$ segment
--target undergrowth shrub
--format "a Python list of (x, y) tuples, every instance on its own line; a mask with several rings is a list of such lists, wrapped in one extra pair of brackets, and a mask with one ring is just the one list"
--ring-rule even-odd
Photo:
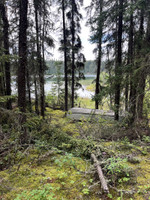
[(55, 193), (54, 193), (55, 191), (60, 189), (59, 187), (55, 188), (50, 185), (51, 184), (47, 184), (42, 187), (37, 188), (39, 189), (35, 189), (30, 191), (26, 191), (26, 190), (21, 193), (22, 194), (17, 195), (17, 197), (13, 200), (24, 200), (22, 199), (28, 200), (32, 200), (30, 199), (35, 200), (55, 200), (58, 198), (55, 198)]
[(30, 132), (35, 131), (40, 131), (43, 125), (42, 126), (43, 122), (45, 126), (44, 120), (40, 118), (40, 117), (35, 115), (35, 116), (32, 114), (28, 114), (27, 119), (25, 123), (26, 129), (27, 127)]
[(52, 96), (52, 94), (48, 94), (46, 97), (46, 103), (48, 107), (49, 105), (49, 107), (54, 109), (58, 108), (57, 101), (57, 96), (53, 94)]
[(131, 181), (131, 177), (133, 177), (133, 173), (134, 173), (132, 168), (127, 164), (127, 158), (113, 157), (106, 159), (106, 163), (104, 167), (105, 170), (107, 175), (109, 178), (111, 182), (111, 184), (116, 185), (122, 183), (127, 183)]
[[(14, 157), (20, 149), (23, 151), (31, 144), (35, 145), (35, 147), (41, 149), (45, 150), (50, 149), (54, 147), (66, 152), (72, 153), (78, 156), (84, 156), (89, 158), (93, 152), (96, 153), (96, 156), (101, 156), (104, 151), (106, 154), (106, 149), (97, 145), (97, 142), (99, 142), (103, 139), (107, 138), (107, 140), (116, 139), (123, 137), (124, 133), (126, 132), (126, 128), (120, 123), (116, 123), (112, 121), (108, 121), (104, 119), (100, 119), (96, 122), (97, 121), (86, 121), (76, 122), (76, 132), (79, 132), (78, 136), (71, 136), (67, 134), (67, 130), (59, 127), (65, 126), (71, 122), (68, 121), (63, 122), (62, 126), (55, 124), (51, 123), (51, 119), (44, 120), (40, 117), (34, 114), (28, 113), (26, 115), (26, 123), (23, 125), (26, 129), (28, 136), (28, 140), (24, 146), (21, 146), (19, 138), (22, 133), (22, 128), (19, 122), (20, 117), (20, 113), (16, 110), (15, 115), (16, 116), (7, 126), (7, 122), (4, 124), (2, 124), (2, 134), (4, 138), (5, 132), (10, 132), (9, 138), (5, 136), (6, 140), (4, 142), (1, 146), (2, 146), (0, 150), (5, 151), (5, 145), (6, 147), (6, 153), (0, 161), (2, 168), (6, 165), (10, 165), (15, 162), (15, 157), (13, 161), (9, 158), (8, 154)], [(132, 147), (127, 138), (122, 146), (128, 147)], [(149, 142), (149, 136), (142, 137), (144, 142)], [(56, 121), (60, 115), (58, 112), (58, 116), (54, 116)], [(13, 111), (9, 111), (11, 116), (13, 115)], [(55, 113), (52, 114), (55, 115)]]

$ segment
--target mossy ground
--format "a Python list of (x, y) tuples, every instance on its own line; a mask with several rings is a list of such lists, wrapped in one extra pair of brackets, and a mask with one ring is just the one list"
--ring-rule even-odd
[(95, 102), (93, 101), (91, 100), (93, 99), (85, 98), (78, 97), (77, 101), (76, 99), (76, 104), (78, 107), (85, 108), (94, 109), (95, 105)]
[[(147, 135), (141, 140), (129, 141), (127, 137), (117, 141), (108, 141), (102, 140), (93, 142), (90, 137), (89, 133), (96, 138), (96, 132), (91, 132), (97, 127), (92, 123), (87, 123), (83, 121), (79, 122), (73, 122), (65, 117), (64, 111), (54, 110), (47, 108), (46, 114), (47, 114), (46, 120), (48, 125), (40, 130), (43, 133), (47, 132), (47, 129), (55, 129), (67, 134), (71, 138), (74, 140), (81, 138), (87, 140), (87, 142), (83, 144), (83, 148), (81, 148), (82, 142), (79, 149), (75, 149), (73, 152), (82, 150), (85, 154), (85, 148), (91, 144), (95, 146), (89, 150), (94, 152), (99, 158), (106, 177), (107, 177), (109, 186), (112, 185), (109, 196), (103, 195), (100, 184), (94, 185), (98, 180), (96, 180), (93, 171), (93, 167), (90, 161), (85, 160), (85, 158), (81, 156), (75, 157), (75, 154), (71, 154), (71, 144), (66, 142), (66, 143), (61, 144), (61, 150), (56, 148), (46, 149), (38, 148), (38, 145), (31, 145), (26, 153), (25, 152), (23, 157), (21, 152), (17, 153), (14, 164), (0, 172), (0, 199), (5, 200), (32, 200), (36, 199), (40, 200), (44, 199), (59, 200), (87, 199), (92, 200), (100, 199), (105, 200), (109, 199), (118, 200), (146, 200), (150, 200), (150, 139)], [(34, 117), (34, 120), (29, 120), (28, 126), (31, 125), (36, 127), (39, 125), (40, 121)], [(42, 144), (44, 148), (48, 144), (49, 140)], [(100, 132), (101, 125), (99, 125), (96, 130)], [(109, 124), (109, 128), (114, 125)], [(106, 123), (104, 120), (102, 124)]]
[[(92, 184), (92, 179), (90, 175), (86, 175), (90, 166), (88, 162), (80, 158), (75, 157), (71, 154), (64, 153), (64, 155), (59, 154), (53, 151), (43, 159), (41, 160), (36, 150), (32, 149), (28, 153), (24, 159), (9, 169), (0, 172), (1, 184), (0, 188), (1, 196), (0, 198), (4, 200), (21, 199), (19, 200), (26, 199), (34, 199), (32, 195), (33, 191), (37, 190), (34, 194), (38, 197), (36, 199), (48, 199), (53, 196), (52, 200), (53, 199), (87, 199), (86, 195), (90, 199), (98, 199), (97, 195), (89, 192), (88, 187)], [(49, 191), (45, 198), (40, 194), (43, 189), (44, 191), (47, 186)]]
[[(78, 107), (84, 108), (95, 109), (95, 101), (93, 101), (93, 100), (88, 98), (84, 98), (78, 97), (78, 99), (76, 101), (77, 108)], [(109, 100), (105, 98), (102, 100), (102, 102), (100, 108), (100, 109), (108, 111), (109, 109)]]
[[(123, 178), (119, 180), (120, 184), (117, 187), (118, 191), (120, 191), (120, 197), (121, 195), (122, 197), (118, 200), (122, 199), (129, 200), (149, 200), (150, 198), (150, 152), (149, 145), (150, 143), (141, 142), (140, 140), (134, 141), (132, 142), (126, 141), (126, 137), (124, 140), (116, 142), (117, 141), (109, 142), (104, 142), (103, 145), (109, 149), (114, 156), (115, 157), (127, 158), (127, 159), (124, 164), (126, 168), (128, 166), (133, 173), (130, 177), (129, 175), (129, 182), (128, 180)], [(116, 194), (116, 190), (111, 190), (112, 194), (112, 199), (117, 199)], [(126, 191), (126, 193), (125, 194), (121, 193), (121, 191)]]

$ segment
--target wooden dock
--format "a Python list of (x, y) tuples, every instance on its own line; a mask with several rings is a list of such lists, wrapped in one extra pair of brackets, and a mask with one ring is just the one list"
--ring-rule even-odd
[(100, 118), (100, 117), (105, 119), (109, 119), (113, 120), (114, 118), (114, 111), (110, 110), (107, 111), (95, 109), (79, 108), (75, 107), (73, 108), (72, 108), (68, 111), (67, 116), (69, 118), (75, 120), (90, 119), (88, 120), (96, 119)]

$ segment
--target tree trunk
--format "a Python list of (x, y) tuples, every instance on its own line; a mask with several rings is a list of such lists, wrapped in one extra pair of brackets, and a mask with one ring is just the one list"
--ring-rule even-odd
[[(134, 74), (135, 66), (133, 60), (134, 60), (133, 56), (134, 58), (133, 50), (134, 46), (133, 31), (134, 25), (133, 20), (132, 5), (131, 8), (130, 22), (129, 35), (129, 42), (128, 59), (128, 64), (129, 64), (131, 68), (130, 77), (130, 91), (129, 108), (129, 112), (130, 112), (132, 116), (131, 119), (131, 124), (132, 122), (133, 120), (134, 122), (136, 110), (136, 92), (135, 79)], [(133, 0), (131, 0), (131, 4), (133, 4)]]
[(104, 177), (101, 166), (100, 166), (98, 161), (95, 155), (93, 154), (91, 154), (91, 157), (96, 165), (97, 171), (101, 184), (101, 186), (103, 190), (105, 193), (109, 193), (109, 189), (107, 185), (107, 183)]
[[(4, 1), (0, 3), (0, 10), (2, 18), (3, 24), (3, 37), (4, 45), (5, 55), (9, 56), (9, 25), (7, 17), (6, 8), (5, 2)], [(6, 90), (5, 95), (10, 96), (11, 96), (11, 83), (10, 66), (10, 62), (8, 61), (6, 61), (4, 65), (5, 65), (5, 74)], [(6, 104), (7, 105), (7, 109), (12, 109), (11, 102), (11, 100), (9, 99)]]
[(41, 114), (44, 119), (45, 113), (45, 98), (44, 83), (44, 71), (42, 63), (41, 53), (39, 39), (39, 29), (38, 14), (38, 10), (37, 5), (33, 5), (35, 6), (35, 14), (36, 30), (36, 37), (37, 53), (37, 59), (39, 67), (39, 72), (40, 88), (40, 100)]
[[(19, 26), (19, 57), (18, 76), (18, 106), (21, 112), (26, 112), (26, 76), (27, 58), (27, 22), (28, 4), (28, 0), (24, 1), (25, 0), (20, 0), (19, 3), (19, 13), (20, 17)], [(26, 115), (24, 114), (20, 114), (20, 122), (22, 130), (20, 134), (20, 137), (21, 143), (25, 143), (28, 140), (27, 136), (27, 132), (26, 128), (22, 125), (26, 122)]]
[(140, 76), (138, 88), (137, 104), (137, 118), (139, 119), (143, 119), (143, 103), (145, 94), (146, 78), (145, 70), (142, 70), (140, 74)]
[(67, 113), (68, 109), (68, 74), (67, 59), (67, 49), (66, 34), (66, 30), (65, 15), (65, 4), (64, 0), (62, 0), (62, 7), (63, 23), (63, 32), (64, 48), (64, 65), (65, 81), (65, 110)]
[(37, 85), (36, 80), (36, 76), (34, 76), (34, 81), (35, 95), (35, 111), (38, 116), (39, 114), (39, 107), (38, 98)]
[[(4, 96), (5, 94), (5, 89), (4, 76), (4, 72), (3, 65), (0, 65), (0, 96)], [(0, 45), (1, 47), (1, 43)]]
[[(143, 104), (140, 103), (144, 101), (142, 100), (144, 98), (143, 95), (144, 94), (143, 87), (145, 88), (145, 84), (141, 78), (142, 70), (139, 70), (135, 73), (136, 70), (140, 67), (138, 62), (137, 64), (136, 62), (136, 66), (133, 67), (133, 69), (131, 77), (131, 81), (130, 98), (130, 112), (132, 116), (131, 119), (131, 123), (133, 123), (138, 115), (141, 117), (142, 115), (143, 114), (138, 112), (143, 112)], [(142, 45), (143, 41), (144, 31), (144, 11), (142, 7), (140, 17), (140, 23), (139, 34), (137, 40), (137, 58), (138, 60), (141, 56)], [(142, 77), (142, 79), (144, 79), (146, 78)], [(140, 97), (140, 93), (142, 94)], [(141, 97), (142, 99), (140, 99)], [(145, 82), (145, 79), (144, 81)], [(139, 109), (141, 110), (138, 110)]]
[(129, 95), (129, 76), (128, 71), (126, 77), (125, 91), (125, 111), (128, 112), (129, 106), (129, 97), (128, 99)]
[(18, 105), (21, 111), (24, 112), (26, 111), (26, 75), (27, 57), (27, 18), (28, 4), (28, 0), (24, 1), (25, 0), (20, 0), (20, 8), (19, 12), (20, 16), (19, 27), (19, 59), (18, 76)]
[[(99, 37), (98, 52), (97, 66), (97, 70), (96, 83), (95, 95), (97, 96), (100, 92), (100, 76), (101, 66), (102, 50), (102, 44), (103, 28), (103, 24), (102, 19), (103, 21), (102, 17), (103, 5), (103, 0), (100, 0), (100, 18), (101, 16), (99, 31)], [(99, 107), (99, 101), (97, 97), (96, 96), (95, 105), (95, 109), (98, 109)]]
[(123, 4), (124, 0), (119, 0), (119, 13), (118, 30), (118, 40), (117, 51), (117, 55), (115, 71), (115, 80), (116, 78), (115, 83), (115, 120), (119, 120), (119, 116), (120, 100), (120, 90), (122, 71), (122, 42), (123, 25)]
[(71, 32), (72, 36), (72, 107), (74, 107), (74, 94), (75, 96), (74, 92), (75, 94), (75, 88), (74, 90), (75, 86), (75, 55), (74, 50), (75, 46), (74, 48), (75, 44), (75, 29), (74, 14), (74, 2), (75, 4), (74, 0), (72, 0), (72, 20), (71, 18), (72, 22), (72, 26), (71, 30), (72, 34)]
[(31, 113), (32, 111), (31, 98), (31, 94), (30, 81), (29, 73), (29, 69), (27, 67), (26, 72), (26, 79), (27, 87), (28, 101), (28, 108)]
[[(137, 115), (138, 119), (142, 119), (143, 117), (143, 104), (145, 92), (146, 83), (146, 79), (147, 75), (146, 70), (144, 67), (141, 71), (140, 69), (139, 82), (138, 89), (137, 104)], [(150, 43), (150, 3), (147, 4), (149, 5), (147, 5), (149, 9), (148, 10), (148, 19), (147, 26), (146, 39), (147, 49), (149, 49)], [(141, 31), (140, 32), (142, 36), (143, 32), (143, 28), (144, 28), (142, 25), (144, 24), (144, 20), (141, 14)]]
[(36, 76), (34, 76), (34, 87), (35, 101), (35, 111), (38, 116), (40, 112), (39, 111), (39, 105), (38, 96), (37, 87), (36, 80)]
[[(5, 94), (5, 90), (4, 75), (4, 69), (2, 63), (0, 63), (0, 96), (4, 96)], [(2, 38), (0, 37), (0, 49), (2, 49), (3, 48), (2, 43)], [(0, 102), (0, 106), (4, 106), (4, 104)], [(1, 32), (2, 32), (0, 28), (0, 36), (1, 36), (2, 33)], [(0, 51), (0, 57), (2, 55)], [(1, 19), (0, 17), (0, 21), (1, 23)]]
[(150, 43), (150, 2), (148, 1), (149, 2), (148, 7), (148, 18), (147, 29), (146, 38), (147, 44), (149, 47)]

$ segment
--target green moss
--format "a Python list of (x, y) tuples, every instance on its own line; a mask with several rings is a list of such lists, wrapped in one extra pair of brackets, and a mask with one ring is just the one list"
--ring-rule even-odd
[[(141, 161), (137, 163), (137, 162), (133, 163), (127, 162), (128, 166), (132, 167), (134, 173), (134, 177), (131, 177), (131, 185), (129, 181), (129, 184), (121, 183), (120, 186), (117, 187), (118, 190), (122, 189), (127, 191), (131, 191), (131, 194), (125, 194), (123, 195), (123, 199), (128, 200), (132, 199), (137, 200), (142, 200), (149, 199), (150, 197), (150, 162), (149, 158), (150, 156), (149, 152), (148, 155), (142, 155), (141, 150), (142, 152), (143, 148), (142, 146), (135, 145), (131, 143), (128, 143), (126, 147), (127, 148), (122, 148), (122, 145), (126, 145), (125, 144), (119, 141), (120, 142), (104, 142), (103, 145), (109, 149), (114, 151), (116, 156), (118, 155), (124, 157), (129, 155), (134, 156), (136, 155), (136, 160)], [(117, 191), (111, 190), (111, 194), (112, 194), (114, 200), (116, 200), (117, 199), (116, 192)], [(130, 148), (127, 147), (130, 146)]]
[(81, 98), (79, 97), (76, 101), (76, 105), (80, 107), (85, 108), (94, 109), (95, 107), (95, 102), (88, 98)]
[(95, 88), (95, 84), (94, 83), (89, 85), (86, 87), (86, 90), (94, 92)]
[[(0, 178), (1, 182), (0, 189), (0, 196), (5, 200), (11, 200), (15, 199), (25, 200), (29, 199), (34, 200), (33, 195), (40, 200), (49, 198), (58, 200), (67, 199), (65, 200), (76, 199), (90, 199), (95, 200), (100, 198), (103, 199), (107, 199), (100, 194), (100, 185), (96, 186), (93, 190), (89, 190), (89, 186), (95, 183), (90, 182), (92, 177), (85, 173), (89, 170), (90, 164), (81, 157), (90, 157), (91, 152), (93, 152), (101, 159), (105, 175), (109, 178), (109, 182), (119, 190), (132, 190), (136, 193), (129, 194), (123, 194), (123, 199), (127, 200), (134, 199), (148, 199), (150, 195), (149, 189), (150, 179), (150, 164), (148, 146), (149, 138), (145, 138), (141, 143), (136, 142), (132, 143), (127, 138), (120, 141), (111, 141), (107, 142), (101, 140), (97, 142), (93, 140), (96, 127), (98, 132), (101, 131), (101, 126), (105, 126), (111, 128), (107, 130), (111, 135), (111, 129), (113, 130), (113, 126), (104, 120), (96, 124), (83, 121), (74, 123), (66, 118), (64, 116), (64, 112), (47, 108), (45, 121), (40, 118), (33, 116), (27, 116), (27, 121), (26, 125), (31, 131), (34, 143), (34, 148), (29, 150), (26, 154), (22, 154), (22, 150), (19, 150), (16, 156), (15, 161), (16, 164), (8, 170), (0, 171)], [(124, 175), (121, 171), (129, 167), (132, 167), (135, 178), (127, 171)], [(119, 193), (117, 193), (115, 189), (111, 189), (110, 192), (115, 200), (119, 197)], [(130, 157), (140, 161), (139, 163), (128, 163)], [(107, 173), (109, 166), (116, 173)], [(46, 155), (46, 154), (49, 149), (52, 153)], [(40, 159), (44, 154), (46, 156), (42, 159)], [(65, 153), (67, 152), (72, 152), (73, 154)], [(112, 181), (117, 177), (117, 181)], [(146, 151), (146, 155), (142, 153)], [(73, 157), (76, 155), (80, 157)], [(111, 158), (114, 160), (107, 160)], [(46, 193), (45, 197), (42, 196)]]
[[(18, 199), (34, 199), (32, 196), (33, 192), (37, 197), (39, 194), (39, 198), (46, 199), (53, 193), (56, 199), (73, 199), (82, 197), (84, 199), (85, 194), (84, 193), (88, 188), (90, 184), (89, 179), (91, 178), (88, 176), (83, 176), (84, 172), (89, 165), (85, 161), (80, 158), (75, 157), (71, 154), (59, 155), (52, 155), (48, 157), (44, 160), (39, 163), (36, 161), (37, 154), (34, 155), (32, 149), (32, 156), (28, 157), (27, 159), (23, 159), (20, 164), (20, 167), (14, 166), (9, 170), (7, 170), (0, 172), (0, 176), (2, 180), (2, 186), (0, 186), (0, 190), (2, 198), (7, 200)], [(52, 188), (49, 192), (45, 198), (41, 196), (43, 191), (47, 191), (47, 186)], [(98, 198), (91, 193), (93, 200)], [(26, 197), (23, 196), (26, 195)]]

